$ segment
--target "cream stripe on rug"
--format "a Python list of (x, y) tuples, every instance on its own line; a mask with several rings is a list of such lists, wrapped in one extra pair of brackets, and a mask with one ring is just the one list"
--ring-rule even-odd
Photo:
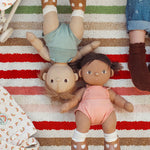
[[(70, 150), (70, 143), (75, 125), (74, 121), (75, 119), (73, 110), (64, 114), (59, 113), (60, 105), (51, 103), (51, 101), (44, 93), (44, 83), (38, 78), (37, 74), (42, 68), (46, 67), (50, 64), (45, 61), (38, 55), (36, 51), (29, 43), (26, 38), (26, 32), (28, 31), (32, 32), (43, 40), (42, 37), (42, 26), (43, 18), (40, 0), (22, 0), (22, 2), (18, 8), (10, 24), (14, 29), (13, 35), (4, 43), (0, 43), (0, 84), (8, 90), (32, 120), (38, 131), (35, 136), (39, 141), (41, 145), (40, 150)], [(150, 92), (145, 92), (137, 90), (134, 86), (131, 80), (127, 65), (128, 57), (128, 49), (129, 39), (126, 30), (126, 25), (125, 10), (126, 0), (87, 0), (87, 8), (85, 13), (84, 24), (85, 31), (83, 39), (79, 47), (80, 48), (84, 45), (94, 40), (101, 40), (101, 46), (96, 49), (95, 52), (107, 54), (111, 60), (120, 62), (123, 67), (122, 72), (115, 78), (110, 79), (106, 85), (111, 87), (119, 94), (134, 104), (136, 110), (132, 113), (128, 113), (120, 109), (116, 108), (117, 118), (118, 122), (117, 127), (117, 131), (120, 137), (121, 149), (124, 150), (150, 150), (150, 121), (149, 117), (150, 111)], [(100, 126), (94, 126), (89, 132), (88, 136), (89, 150), (94, 150), (103, 149), (103, 133)], [(69, 0), (58, 0), (58, 9), (60, 22), (70, 22), (71, 11), (69, 3)], [(147, 64), (150, 64), (150, 40), (146, 36)], [(9, 14), (9, 11), (5, 12)]]

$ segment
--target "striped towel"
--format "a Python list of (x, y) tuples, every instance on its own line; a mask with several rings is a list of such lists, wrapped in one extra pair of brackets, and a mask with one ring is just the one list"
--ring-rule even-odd
[[(17, 102), (30, 117), (38, 131), (36, 137), (39, 141), (41, 146), (39, 150), (70, 150), (70, 142), (75, 126), (73, 111), (63, 114), (59, 113), (59, 107), (56, 105), (52, 105), (50, 99), (43, 94), (43, 82), (37, 77), (37, 73), (43, 68), (48, 65), (48, 62), (44, 61), (37, 53), (35, 49), (28, 42), (25, 37), (27, 31), (33, 32), (38, 37), (42, 38), (42, 24), (43, 18), (40, 0), (23, 0), (12, 20), (10, 26), (15, 29), (13, 35), (4, 44), (0, 43), (0, 84), (7, 89)], [(82, 46), (96, 39), (101, 41), (101, 46), (96, 51), (107, 55), (111, 60), (120, 62), (124, 68), (117, 75), (110, 79), (106, 85), (113, 88), (116, 92), (134, 104), (135, 109), (132, 114), (117, 108), (117, 128), (120, 140), (122, 150), (150, 150), (150, 93), (137, 90), (132, 83), (129, 71), (127, 67), (128, 51), (128, 34), (126, 33), (125, 18), (125, 10), (126, 0), (87, 0), (87, 6), (85, 16), (85, 29), (83, 41), (80, 46)], [(89, 150), (94, 150), (103, 149), (103, 133), (100, 126), (92, 126), (87, 138), (89, 145)], [(58, 6), (59, 18), (61, 22), (70, 22), (71, 9), (69, 4), (69, 0), (58, 0)], [(148, 64), (150, 61), (150, 40), (146, 38), (147, 60)], [(8, 9), (7, 13), (9, 13)]]

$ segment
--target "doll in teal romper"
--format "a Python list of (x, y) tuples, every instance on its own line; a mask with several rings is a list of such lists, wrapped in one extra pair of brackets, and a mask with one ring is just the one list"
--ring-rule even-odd
[(77, 49), (79, 44), (82, 39), (83, 34), (84, 30), (83, 23), (84, 13), (86, 5), (86, 0), (70, 0), (70, 2), (72, 9), (72, 13), (71, 20), (69, 24), (61, 23), (59, 22), (58, 17), (56, 5), (57, 5), (57, 0), (41, 0), (43, 11), (43, 15), (44, 19), (43, 26), (44, 39), (46, 44), (46, 47), (41, 40), (36, 37), (35, 36), (35, 35), (31, 33), (27, 33), (27, 38), (34, 47), (38, 52), (42, 58), (53, 63), (49, 69), (45, 72), (42, 74), (42, 78), (45, 82), (45, 84), (49, 90), (56, 94), (59, 93), (59, 94), (69, 92), (73, 89), (78, 78), (77, 74), (72, 71), (71, 67), (67, 63), (72, 62), (80, 58), (90, 51), (92, 51), (100, 45), (100, 41), (95, 41), (85, 46), (79, 51)]

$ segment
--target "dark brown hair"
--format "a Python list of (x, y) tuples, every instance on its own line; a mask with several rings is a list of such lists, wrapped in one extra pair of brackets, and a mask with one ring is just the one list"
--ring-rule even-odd
[(82, 58), (78, 64), (78, 68), (82, 68), (84, 65), (89, 64), (93, 61), (95, 60), (99, 60), (105, 63), (112, 69), (116, 72), (122, 69), (122, 66), (117, 62), (111, 62), (109, 58), (105, 55), (100, 53), (91, 52), (89, 53)]

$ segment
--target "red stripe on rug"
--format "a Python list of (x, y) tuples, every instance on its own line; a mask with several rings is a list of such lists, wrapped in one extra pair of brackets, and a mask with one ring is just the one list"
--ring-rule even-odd
[[(41, 130), (62, 130), (60, 129), (65, 130), (72, 130), (76, 128), (76, 126), (75, 122), (51, 122), (53, 121), (49, 122), (48, 121), (36, 122), (34, 121), (33, 123), (36, 129)], [(133, 130), (131, 129), (136, 130), (149, 130), (150, 128), (150, 122), (138, 121), (137, 123), (136, 121), (132, 122), (123, 121), (121, 122), (117, 122), (117, 127), (115, 127), (119, 130)], [(100, 125), (94, 125), (96, 126), (91, 126), (91, 129), (95, 130), (102, 129), (102, 126)]]
[(45, 60), (41, 58), (39, 54), (0, 54), (0, 62), (47, 62)]
[[(46, 62), (45, 60), (41, 58), (39, 54), (0, 54), (0, 62)], [(112, 62), (128, 62), (128, 54), (113, 55), (109, 54), (110, 55), (107, 55)], [(149, 62), (150, 62), (150, 54), (147, 54), (146, 57), (146, 61)]]
[[(30, 78), (38, 78), (38, 73), (39, 75), (40, 70), (8, 70), (6, 71), (0, 70), (0, 78), (6, 79), (10, 79), (14, 78), (12, 79), (21, 78), (25, 79)], [(131, 78), (130, 73), (129, 71), (120, 71), (117, 73), (112, 77), (110, 78), (113, 79), (129, 79)]]
[[(6, 88), (11, 95), (43, 95), (45, 92), (44, 87), (34, 86), (30, 87), (3, 87)], [(120, 95), (129, 95), (127, 96), (132, 95), (150, 95), (150, 92), (138, 90), (137, 88), (133, 87), (115, 87), (117, 88), (112, 88), (114, 91)]]
[[(107, 55), (112, 62), (128, 62), (128, 58), (129, 56), (130, 55), (126, 54), (112, 55), (114, 54), (110, 55), (112, 54), (108, 55)], [(149, 62), (150, 62), (150, 56), (148, 53), (146, 56), (146, 61)]]
[(150, 95), (150, 92), (146, 91), (142, 91), (138, 89), (135, 87), (116, 87), (111, 89), (115, 90), (114, 91), (120, 95)]
[(31, 87), (4, 87), (7, 91), (8, 89), (8, 92), (12, 95), (44, 95), (45, 93), (44, 87), (33, 86)]
[(13, 78), (14, 79), (21, 78), (25, 79), (30, 78), (38, 78), (38, 73), (39, 75), (40, 70), (8, 70), (6, 71), (0, 70), (0, 78), (7, 79), (12, 79)]

